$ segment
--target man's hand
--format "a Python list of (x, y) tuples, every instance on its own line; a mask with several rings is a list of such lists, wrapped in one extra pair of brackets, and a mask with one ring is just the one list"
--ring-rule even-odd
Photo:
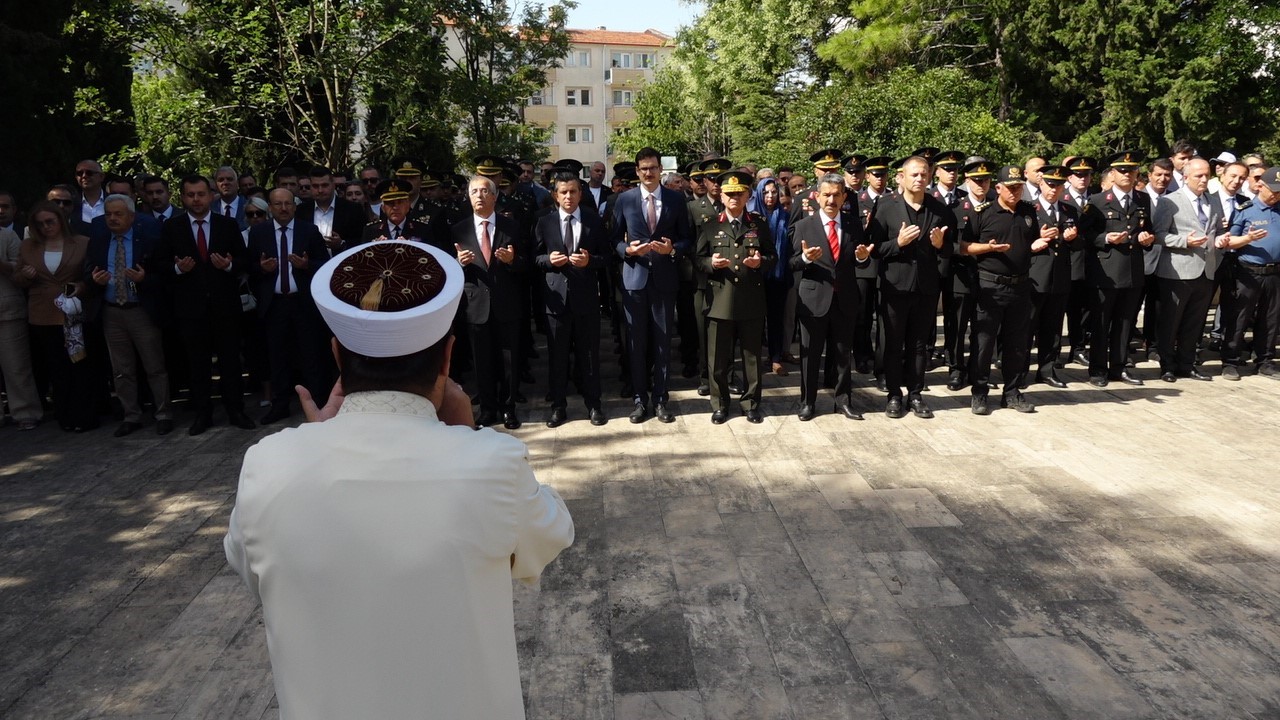
[(260, 256), (259, 266), (265, 273), (272, 274), (276, 273), (278, 268), (278, 263), (277, 258), (266, 256), (265, 253)]
[(662, 255), (671, 255), (674, 251), (674, 243), (668, 238), (660, 238), (657, 240), (650, 242), (650, 249)]
[(1187, 242), (1188, 247), (1197, 248), (1205, 246), (1208, 241), (1208, 237), (1204, 233), (1193, 231), (1188, 235)]
[(1078, 228), (1074, 225), (1069, 227), (1064, 231), (1063, 235), (1063, 239), (1068, 242), (1074, 241), (1078, 236)]
[(1120, 231), (1118, 232), (1110, 232), (1105, 235), (1105, 242), (1109, 244), (1117, 245), (1126, 243), (1129, 235), (1127, 231)]
[(908, 226), (904, 221), (901, 225), (897, 240), (899, 247), (905, 247), (909, 245), (917, 239), (921, 235), (922, 231), (920, 227), (916, 225)]
[(299, 398), (300, 404), (307, 422), (322, 422), (336, 416), (345, 398), (340, 377), (333, 386), (330, 392), (328, 401), (323, 408), (318, 407), (309, 391), (302, 385), (295, 385), (295, 391)]
[(507, 246), (496, 248), (493, 252), (494, 256), (501, 262), (509, 265), (513, 263), (516, 257), (513, 245), (509, 245)]
[(939, 249), (942, 247), (946, 232), (948, 228), (945, 226), (933, 228), (930, 232), (930, 243), (935, 249)]
[(232, 261), (230, 256), (216, 253), (210, 253), (209, 258), (210, 262), (215, 269), (222, 270), (227, 270), (231, 265)]
[(1031, 248), (1033, 252), (1039, 252), (1049, 247), (1050, 245), (1050, 240), (1042, 236), (1033, 242)]
[(562, 267), (570, 262), (570, 257), (559, 251), (554, 251), (549, 254), (549, 262), (555, 267)]
[(189, 256), (181, 258), (174, 257), (175, 264), (180, 272), (185, 274), (192, 271), (196, 264), (193, 258)]
[(762, 262), (762, 258), (758, 250), (752, 250), (751, 255), (744, 259), (742, 264), (746, 267), (753, 269), (759, 268)]
[(1010, 243), (1002, 243), (995, 241), (989, 241), (987, 244), (989, 252), (1005, 252), (1012, 248)]
[(1059, 230), (1056, 226), (1042, 225), (1039, 237), (1043, 239), (1050, 240), (1058, 238), (1059, 234)]
[(584, 249), (580, 248), (567, 258), (574, 268), (584, 268), (588, 267), (590, 260), (590, 252)]
[(855, 259), (860, 262), (866, 261), (871, 255), (873, 246), (869, 244), (855, 246)]
[(713, 269), (724, 269), (729, 267), (730, 263), (729, 259), (724, 257), (718, 253), (714, 253), (711, 259)]
[(1138, 238), (1138, 243), (1144, 247), (1150, 247), (1154, 242), (1155, 238), (1155, 234), (1145, 231), (1139, 233)]
[(1214, 239), (1214, 244), (1216, 248), (1225, 250), (1230, 248), (1230, 233), (1223, 233)]
[(473, 251), (463, 249), (460, 244), (455, 243), (456, 256), (459, 264), (465, 267), (475, 261), (475, 255)]
[(304, 251), (301, 255), (292, 253), (289, 254), (288, 259), (289, 263), (296, 269), (303, 270), (307, 268), (309, 261), (308, 254)]
[(336, 234), (330, 233), (325, 239), (326, 244), (329, 249), (335, 251), (341, 249), (343, 242), (342, 238)]
[(104, 287), (109, 284), (112, 275), (101, 268), (95, 267), (91, 273), (91, 279), (97, 284)]
[(1243, 237), (1247, 238), (1247, 242), (1251, 243), (1264, 238), (1268, 236), (1268, 231), (1262, 228), (1255, 227), (1249, 230), (1247, 234)]
[(471, 401), (465, 390), (457, 383), (450, 379), (446, 379), (444, 392), (440, 404), (436, 409), (438, 418), (447, 425), (471, 427), (475, 427)]
[(146, 275), (145, 269), (140, 266), (141, 265), (136, 265), (133, 267), (126, 269), (125, 274), (127, 279), (135, 283), (140, 283), (145, 279)]
[(822, 253), (821, 247), (817, 246), (809, 247), (806, 241), (802, 240), (802, 254), (805, 260), (811, 262), (815, 261), (821, 257)]
[(648, 253), (652, 248), (652, 243), (642, 243), (637, 240), (632, 240), (626, 249), (626, 254), (630, 256), (642, 255)]
[(32, 279), (36, 277), (36, 271), (34, 266), (30, 265), (25, 265), (20, 269), (20, 273), (24, 278)]

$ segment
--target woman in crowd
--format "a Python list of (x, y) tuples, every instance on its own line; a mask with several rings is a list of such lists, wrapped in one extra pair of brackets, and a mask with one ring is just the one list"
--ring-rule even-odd
[[(247, 273), (240, 277), (240, 289), (242, 310), (241, 323), (242, 352), (245, 367), (249, 375), (250, 387), (255, 386), (261, 387), (262, 399), (258, 405), (265, 407), (270, 405), (269, 369), (267, 356), (265, 331), (258, 312), (256, 300)], [(242, 232), (247, 245), (248, 235), (251, 227), (269, 220), (267, 199), (256, 193), (246, 196), (245, 218), (247, 226)]]
[[(790, 346), (789, 337), (785, 336), (788, 298), (794, 280), (788, 263), (779, 261), (765, 277), (766, 304), (766, 341), (772, 373), (783, 377), (788, 374), (783, 364), (784, 356)], [(792, 253), (790, 240), (787, 232), (788, 214), (782, 205), (781, 185), (771, 176), (758, 181), (754, 194), (754, 203), (770, 229), (778, 258), (790, 258)]]
[(80, 299), (85, 288), (83, 280), (87, 238), (72, 233), (65, 215), (52, 203), (40, 202), (30, 212), (30, 236), (22, 242), (14, 278), (16, 285), (28, 288), (28, 322), (39, 360), (49, 371), (56, 417), (63, 430), (80, 432), (96, 428), (98, 421), (92, 385), (93, 379), (85, 349), (85, 337), (82, 325), (83, 308)]

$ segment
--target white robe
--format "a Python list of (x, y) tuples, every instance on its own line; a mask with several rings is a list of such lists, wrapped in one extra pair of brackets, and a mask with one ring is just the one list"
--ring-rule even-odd
[(406, 393), (377, 392), (349, 394), (336, 418), (269, 435), (245, 453), (236, 504), (224, 544), (228, 560), (263, 604), (268, 645), (282, 720), (439, 718), (488, 720), (524, 717), (515, 640), (511, 578), (535, 578), (573, 539), (573, 521), (557, 492), (535, 480), (523, 442), (494, 431), (445, 426), (427, 399)]

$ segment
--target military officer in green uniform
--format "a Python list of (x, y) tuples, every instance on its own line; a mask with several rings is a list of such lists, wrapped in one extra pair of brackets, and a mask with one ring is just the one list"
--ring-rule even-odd
[(409, 200), (410, 206), (408, 218), (425, 223), (429, 221), (432, 208), (430, 203), (422, 193), (423, 166), (420, 161), (406, 157), (393, 158), (392, 164), (394, 176), (409, 183), (410, 187)]
[(707, 275), (709, 290), (708, 360), (710, 371), (710, 395), (713, 423), (720, 424), (727, 420), (730, 395), (728, 379), (736, 339), (741, 344), (746, 386), (741, 402), (748, 421), (754, 423), (764, 422), (760, 406), (762, 389), (759, 353), (762, 345), (766, 313), (764, 277), (777, 260), (773, 240), (766, 222), (759, 216), (745, 210), (754, 179), (746, 172), (730, 171), (717, 177), (725, 210), (702, 225), (697, 252), (700, 268)]

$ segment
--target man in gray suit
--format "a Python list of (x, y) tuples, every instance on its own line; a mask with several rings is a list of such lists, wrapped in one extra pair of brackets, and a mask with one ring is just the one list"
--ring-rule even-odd
[(1210, 171), (1208, 161), (1194, 157), (1184, 165), (1182, 187), (1160, 198), (1154, 211), (1157, 242), (1163, 246), (1156, 269), (1161, 289), (1161, 309), (1157, 336), (1162, 380), (1174, 383), (1178, 377), (1211, 380), (1195, 365), (1197, 345), (1204, 327), (1213, 288), (1213, 281), (1221, 256), (1216, 247), (1216, 236), (1222, 232), (1222, 209), (1207, 193)]

